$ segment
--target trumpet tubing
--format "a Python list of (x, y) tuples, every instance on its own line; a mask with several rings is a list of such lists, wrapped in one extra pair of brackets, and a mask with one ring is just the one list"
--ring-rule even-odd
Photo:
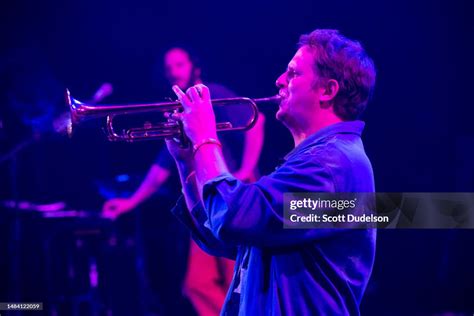
[[(71, 97), (69, 90), (66, 90), (66, 101), (70, 109), (71, 117), (71, 127), (68, 129), (70, 136), (79, 124), (84, 121), (95, 118), (106, 118), (106, 132), (107, 136), (110, 141), (121, 141), (132, 142), (136, 141), (162, 139), (172, 137), (181, 137), (183, 133), (182, 129), (179, 123), (165, 121), (156, 123), (152, 123), (148, 120), (138, 126), (128, 127), (119, 131), (114, 125), (116, 120), (122, 117), (128, 117), (138, 114), (159, 113), (178, 111), (182, 111), (183, 108), (179, 101), (141, 104), (121, 105), (95, 105), (83, 103)], [(281, 98), (277, 96), (265, 98), (253, 99), (242, 97), (211, 100), (216, 113), (219, 113), (219, 108), (224, 108), (229, 112), (229, 107), (236, 106), (240, 113), (247, 111), (249, 116), (245, 122), (232, 122), (232, 116), (224, 115), (222, 119), (216, 122), (216, 127), (218, 132), (225, 131), (237, 131), (248, 130), (254, 126), (258, 117), (258, 111), (257, 104), (270, 103), (278, 103)]]

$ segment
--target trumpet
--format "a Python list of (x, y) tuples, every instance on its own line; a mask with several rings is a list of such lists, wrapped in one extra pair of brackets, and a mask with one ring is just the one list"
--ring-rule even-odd
[[(109, 141), (119, 141), (130, 142), (161, 139), (168, 138), (183, 138), (184, 134), (180, 122), (161, 121), (157, 122), (150, 122), (150, 120), (140, 121), (139, 126), (133, 126), (120, 129), (116, 127), (114, 121), (120, 120), (120, 117), (126, 118), (138, 114), (142, 114), (148, 118), (150, 113), (161, 113), (178, 111), (182, 111), (183, 108), (179, 101), (173, 101), (156, 103), (121, 105), (95, 105), (83, 103), (71, 97), (69, 90), (66, 90), (66, 102), (70, 109), (71, 123), (68, 129), (68, 134), (71, 136), (75, 129), (83, 122), (90, 119), (106, 118), (106, 125), (104, 130)], [(216, 128), (218, 132), (229, 131), (244, 131), (250, 129), (255, 125), (258, 118), (258, 109), (257, 104), (271, 104), (279, 103), (281, 97), (277, 95), (272, 97), (252, 99), (243, 97), (216, 99), (212, 100), (212, 104), (216, 114)], [(229, 113), (229, 107), (235, 107), (235, 110), (241, 113), (246, 112), (248, 119), (233, 121), (232, 116), (226, 115), (222, 115), (222, 121), (217, 115), (219, 108), (225, 108)], [(165, 115), (161, 115), (163, 120)]]

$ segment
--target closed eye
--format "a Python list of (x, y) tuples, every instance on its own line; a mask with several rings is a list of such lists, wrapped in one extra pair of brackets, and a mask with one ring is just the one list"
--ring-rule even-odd
[(287, 71), (287, 76), (288, 80), (292, 79), (293, 78), (297, 75), (299, 74), (292, 68), (288, 68)]

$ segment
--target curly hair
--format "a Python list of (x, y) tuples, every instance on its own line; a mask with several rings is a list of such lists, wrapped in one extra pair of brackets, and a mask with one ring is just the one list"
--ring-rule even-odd
[(363, 47), (359, 42), (347, 38), (340, 34), (338, 30), (318, 29), (308, 34), (302, 35), (299, 40), (298, 47), (308, 46), (312, 50), (314, 57), (314, 68), (315, 72), (320, 78), (328, 80), (333, 79), (337, 81), (339, 85), (339, 90), (333, 101), (333, 106), (335, 114), (343, 120), (354, 120), (358, 118), (365, 109), (373, 93), (375, 84), (376, 73), (374, 64), (372, 60), (366, 53)]

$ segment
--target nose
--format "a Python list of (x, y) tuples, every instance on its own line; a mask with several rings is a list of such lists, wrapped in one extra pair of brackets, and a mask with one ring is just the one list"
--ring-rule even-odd
[(275, 83), (278, 88), (284, 88), (286, 85), (287, 80), (286, 79), (286, 72), (282, 74), (281, 74), (276, 81), (276, 83)]

